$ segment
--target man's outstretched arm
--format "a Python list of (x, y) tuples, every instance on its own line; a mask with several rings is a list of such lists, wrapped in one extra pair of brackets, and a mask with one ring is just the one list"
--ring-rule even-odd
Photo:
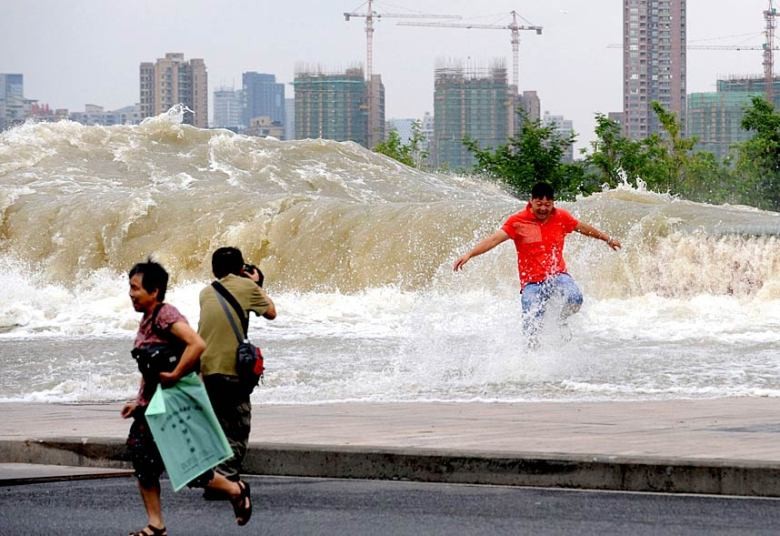
[(482, 240), (467, 253), (458, 258), (453, 265), (453, 270), (456, 271), (461, 270), (464, 264), (471, 258), (480, 255), (489, 251), (499, 244), (510, 238), (503, 230), (499, 230)]
[(622, 247), (619, 241), (611, 237), (605, 233), (586, 223), (580, 222), (575, 230), (581, 234), (601, 240), (606, 242), (608, 246), (614, 250), (620, 249)]

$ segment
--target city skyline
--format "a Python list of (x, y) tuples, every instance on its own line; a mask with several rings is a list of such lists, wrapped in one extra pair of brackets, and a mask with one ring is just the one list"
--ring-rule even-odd
[[(0, 56), (0, 72), (24, 74), (25, 96), (61, 109), (82, 110), (85, 104), (96, 104), (113, 110), (139, 101), (137, 76), (139, 64), (175, 52), (205, 60), (209, 77), (209, 99), (217, 87), (241, 87), (241, 73), (251, 71), (275, 74), (280, 82), (291, 84), (297, 65), (316, 64), (333, 71), (365, 63), (365, 26), (362, 17), (345, 22), (343, 12), (366, 10), (359, 1), (297, 2), (291, 5), (268, 1), (188, 1), (114, 3), (86, 0), (70, 5), (51, 0), (7, 4), (0, 26), (0, 48), (6, 52)], [(490, 13), (475, 13), (473, 4), (462, 0), (425, 0), (415, 3), (375, 1), (374, 9), (380, 13), (445, 13), (462, 15), (467, 22), (508, 25), (513, 8), (530, 22), (544, 28), (542, 35), (522, 31), (520, 47), (520, 90), (537, 90), (543, 110), (570, 118), (579, 134), (578, 148), (586, 145), (592, 137), (594, 114), (622, 110), (622, 52), (606, 46), (622, 41), (622, 1), (585, 3), (577, 0), (551, 0), (524, 3), (496, 0), (490, 4)], [(386, 88), (386, 118), (417, 117), (433, 110), (434, 69), (438, 61), (451, 58), (486, 66), (496, 57), (511, 65), (510, 31), (396, 26), (396, 19), (387, 18), (375, 24), (373, 71), (381, 75)], [(688, 44), (762, 44), (763, 13), (767, 0), (734, 0), (688, 0)], [(688, 53), (688, 93), (714, 91), (717, 76), (761, 73), (761, 51), (725, 51), (693, 50)]]

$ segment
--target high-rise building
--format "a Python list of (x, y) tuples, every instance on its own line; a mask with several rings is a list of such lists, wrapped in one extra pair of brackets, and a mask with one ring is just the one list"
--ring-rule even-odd
[[(713, 93), (695, 93), (688, 95), (687, 106), (687, 134), (698, 139), (696, 149), (712, 152), (720, 159), (726, 157), (736, 143), (750, 139), (755, 133), (743, 129), (741, 125), (746, 109), (751, 105), (752, 98), (756, 96), (766, 97), (766, 84), (764, 76), (755, 76), (736, 76), (717, 81), (717, 91)], [(780, 110), (780, 77), (775, 77), (773, 85), (774, 107)]]
[[(366, 147), (370, 147), (370, 142), (367, 104), (369, 84), (365, 80), (362, 68), (350, 68), (343, 73), (329, 74), (318, 72), (303, 71), (296, 73), (294, 82), (295, 100), (295, 134), (298, 139), (309, 138), (322, 138), (343, 141), (349, 140), (354, 141)], [(378, 89), (378, 113), (381, 120), (381, 130), (383, 135), (385, 121), (384, 98), (384, 87), (378, 74), (373, 82)]]
[[(571, 120), (567, 120), (564, 116), (551, 114), (546, 110), (541, 121), (542, 125), (546, 126), (552, 126), (558, 135), (562, 138), (569, 138), (574, 132), (573, 123)], [(563, 156), (563, 162), (572, 162), (574, 159), (574, 147), (571, 143), (566, 149)]]
[(285, 109), (285, 91), (284, 84), (276, 82), (276, 75), (253, 72), (245, 72), (242, 76), (242, 85), (244, 102), (242, 116), (243, 124), (249, 126), (253, 118), (268, 117), (273, 121), (284, 125), (286, 116)]
[(237, 132), (246, 125), (242, 120), (243, 107), (242, 100), (242, 91), (229, 88), (219, 88), (213, 92), (213, 100), (214, 114), (212, 126), (218, 128), (226, 128)]
[(184, 114), (184, 122), (202, 128), (208, 128), (208, 116), (207, 71), (203, 59), (184, 60), (184, 55), (180, 53), (166, 53), (165, 58), (158, 59), (155, 63), (145, 62), (140, 64), (140, 101), (142, 118), (146, 118), (166, 112), (173, 106), (182, 103), (193, 112)]
[(23, 122), (25, 118), (25, 100), (23, 94), (23, 74), (4, 74), (0, 73), (0, 131), (4, 130), (16, 124)]
[(370, 94), (369, 98), (376, 104), (372, 106), (367, 100), (367, 108), (368, 112), (367, 121), (368, 136), (367, 147), (372, 148), (385, 139), (386, 126), (385, 117), (385, 96), (384, 87), (381, 80), (381, 75), (376, 74), (372, 74), (371, 79), (367, 84), (367, 90)]
[(518, 96), (520, 101), (519, 105), (520, 109), (524, 112), (525, 118), (529, 121), (533, 122), (541, 120), (541, 106), (540, 99), (536, 91), (525, 91), (520, 95)]
[(624, 134), (633, 139), (641, 139), (661, 130), (659, 121), (652, 109), (651, 102), (656, 100), (665, 108), (675, 113), (684, 126), (686, 90), (686, 0), (623, 0), (623, 124)]
[(462, 169), (472, 167), (476, 160), (463, 143), (464, 137), (476, 140), (481, 148), (494, 148), (507, 143), (514, 119), (515, 99), (512, 94), (512, 87), (508, 84), (506, 68), (497, 64), (486, 72), (475, 68), (467, 70), (457, 65), (437, 68), (435, 74), (434, 111), (434, 133), (432, 147), (431, 162), (434, 167), (446, 167), (450, 169)]
[(284, 124), (285, 134), (285, 139), (288, 140), (296, 139), (295, 124), (295, 98), (285, 98), (285, 120)]

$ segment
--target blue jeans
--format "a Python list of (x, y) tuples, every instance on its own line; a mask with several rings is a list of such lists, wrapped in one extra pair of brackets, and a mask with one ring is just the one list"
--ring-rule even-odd
[(577, 312), (581, 307), (583, 300), (582, 293), (571, 276), (565, 273), (561, 273), (553, 276), (539, 283), (530, 283), (525, 286), (522, 292), (521, 298), (523, 317), (523, 329), (526, 334), (533, 335), (540, 328), (548, 303), (552, 299), (562, 300), (561, 320)]

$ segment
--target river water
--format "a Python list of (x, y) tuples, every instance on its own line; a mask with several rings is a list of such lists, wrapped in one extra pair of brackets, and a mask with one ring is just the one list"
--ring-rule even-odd
[(249, 335), (265, 349), (267, 382), (251, 396), (255, 403), (312, 403), (336, 401), (420, 401), (621, 400), (737, 396), (780, 396), (780, 259), (778, 214), (746, 207), (705, 205), (625, 186), (559, 205), (622, 240), (623, 250), (614, 253), (604, 243), (574, 234), (567, 240), (566, 263), (586, 296), (582, 310), (570, 322), (573, 338), (564, 343), (553, 325), (544, 330), (539, 350), (529, 351), (519, 326), (520, 297), (513, 248), (509, 242), (472, 261), (461, 274), (450, 271), (455, 258), (525, 205), (489, 182), (466, 177), (414, 171), (352, 143), (313, 140), (281, 142), (186, 126), (173, 113), (148, 120), (141, 126), (89, 127), (70, 122), (30, 124), (0, 134), (0, 401), (95, 402), (130, 398), (139, 381), (129, 352), (138, 320), (127, 295), (127, 269), (152, 254), (173, 276), (168, 298), (196, 325), (198, 291), (209, 282), (210, 253), (219, 246), (236, 245), (266, 273), (266, 288), (278, 305), (277, 321), (253, 320)]

